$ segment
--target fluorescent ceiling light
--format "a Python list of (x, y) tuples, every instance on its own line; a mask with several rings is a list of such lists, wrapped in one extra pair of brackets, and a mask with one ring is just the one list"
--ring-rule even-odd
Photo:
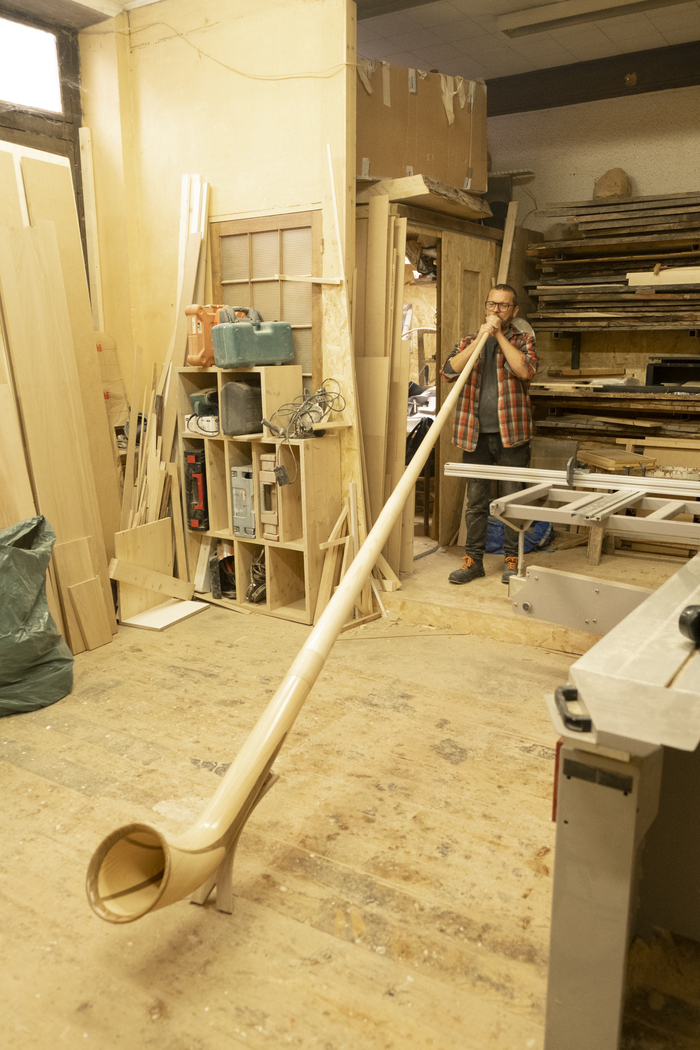
[(510, 38), (547, 31), (565, 26), (581, 24), (680, 4), (686, 0), (615, 0), (611, 5), (610, 0), (561, 0), (559, 2), (527, 9), (497, 17), (497, 28)]

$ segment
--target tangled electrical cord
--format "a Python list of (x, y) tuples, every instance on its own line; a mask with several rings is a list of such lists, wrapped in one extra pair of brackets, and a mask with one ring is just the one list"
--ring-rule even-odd
[[(301, 395), (292, 402), (282, 405), (273, 414), (270, 420), (265, 419), (261, 420), (270, 432), (288, 443), (295, 466), (295, 477), (290, 480), (283, 465), (275, 469), (279, 484), (293, 484), (298, 475), (298, 466), (290, 440), (314, 436), (313, 427), (333, 412), (342, 412), (346, 406), (346, 400), (340, 392), (340, 386), (336, 379), (325, 379), (314, 394), (305, 397)], [(329, 384), (334, 384), (337, 389), (333, 389)]]

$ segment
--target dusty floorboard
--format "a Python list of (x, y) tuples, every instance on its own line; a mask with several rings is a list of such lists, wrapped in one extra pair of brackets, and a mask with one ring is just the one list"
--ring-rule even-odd
[[(127, 926), (109, 926), (91, 914), (84, 893), (85, 868), (98, 841), (122, 822), (146, 821), (175, 832), (186, 826), (212, 792), (309, 632), (299, 625), (214, 608), (161, 634), (121, 628), (113, 643), (76, 659), (74, 693), (52, 708), (0, 720), (0, 787), (4, 798), (0, 863), (0, 945), (5, 963), (2, 981), (3, 1050), (46, 1050), (49, 1046), (186, 1050), (287, 1046), (333, 1050), (542, 1050), (554, 829), (550, 819), (554, 737), (541, 696), (565, 680), (573, 657), (536, 648), (380, 621), (341, 636), (275, 767), (282, 778), (256, 810), (241, 838), (234, 876), (234, 915), (181, 902)], [(640, 961), (628, 1050), (689, 1046), (687, 1009), (681, 1042), (667, 1042), (659, 1002), (673, 1014), (672, 986), (661, 1001)]]

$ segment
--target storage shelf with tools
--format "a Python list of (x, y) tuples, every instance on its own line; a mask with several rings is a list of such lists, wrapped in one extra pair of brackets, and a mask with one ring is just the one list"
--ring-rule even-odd
[[(296, 366), (270, 366), (251, 369), (178, 369), (181, 452), (199, 453), (205, 479), (206, 528), (187, 531), (190, 579), (198, 583), (197, 567), (205, 568), (210, 553), (216, 553), (218, 541), (224, 541), (233, 554), (236, 580), (236, 598), (213, 598), (210, 591), (197, 591), (200, 597), (227, 608), (258, 612), (309, 624), (313, 622), (323, 562), (320, 544), (326, 539), (341, 510), (340, 481), (340, 444), (337, 430), (318, 436), (288, 440), (261, 433), (237, 435), (223, 433), (224, 420), (219, 414), (219, 433), (196, 435), (185, 429), (185, 417), (192, 412), (191, 394), (220, 393), (226, 383), (246, 378), (249, 385), (260, 383), (262, 414), (265, 419), (301, 393), (301, 370)], [(183, 482), (186, 522), (193, 520), (191, 499), (199, 500), (199, 489), (191, 489)], [(260, 601), (249, 601), (247, 595), (252, 582), (265, 582), (265, 598)]]

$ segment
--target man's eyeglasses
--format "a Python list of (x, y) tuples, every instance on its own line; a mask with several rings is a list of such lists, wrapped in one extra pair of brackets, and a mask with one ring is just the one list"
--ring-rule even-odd
[(488, 309), (502, 311), (500, 310), (506, 311), (512, 309), (515, 305), (512, 303), (504, 303), (492, 301), (486, 301), (484, 306)]

